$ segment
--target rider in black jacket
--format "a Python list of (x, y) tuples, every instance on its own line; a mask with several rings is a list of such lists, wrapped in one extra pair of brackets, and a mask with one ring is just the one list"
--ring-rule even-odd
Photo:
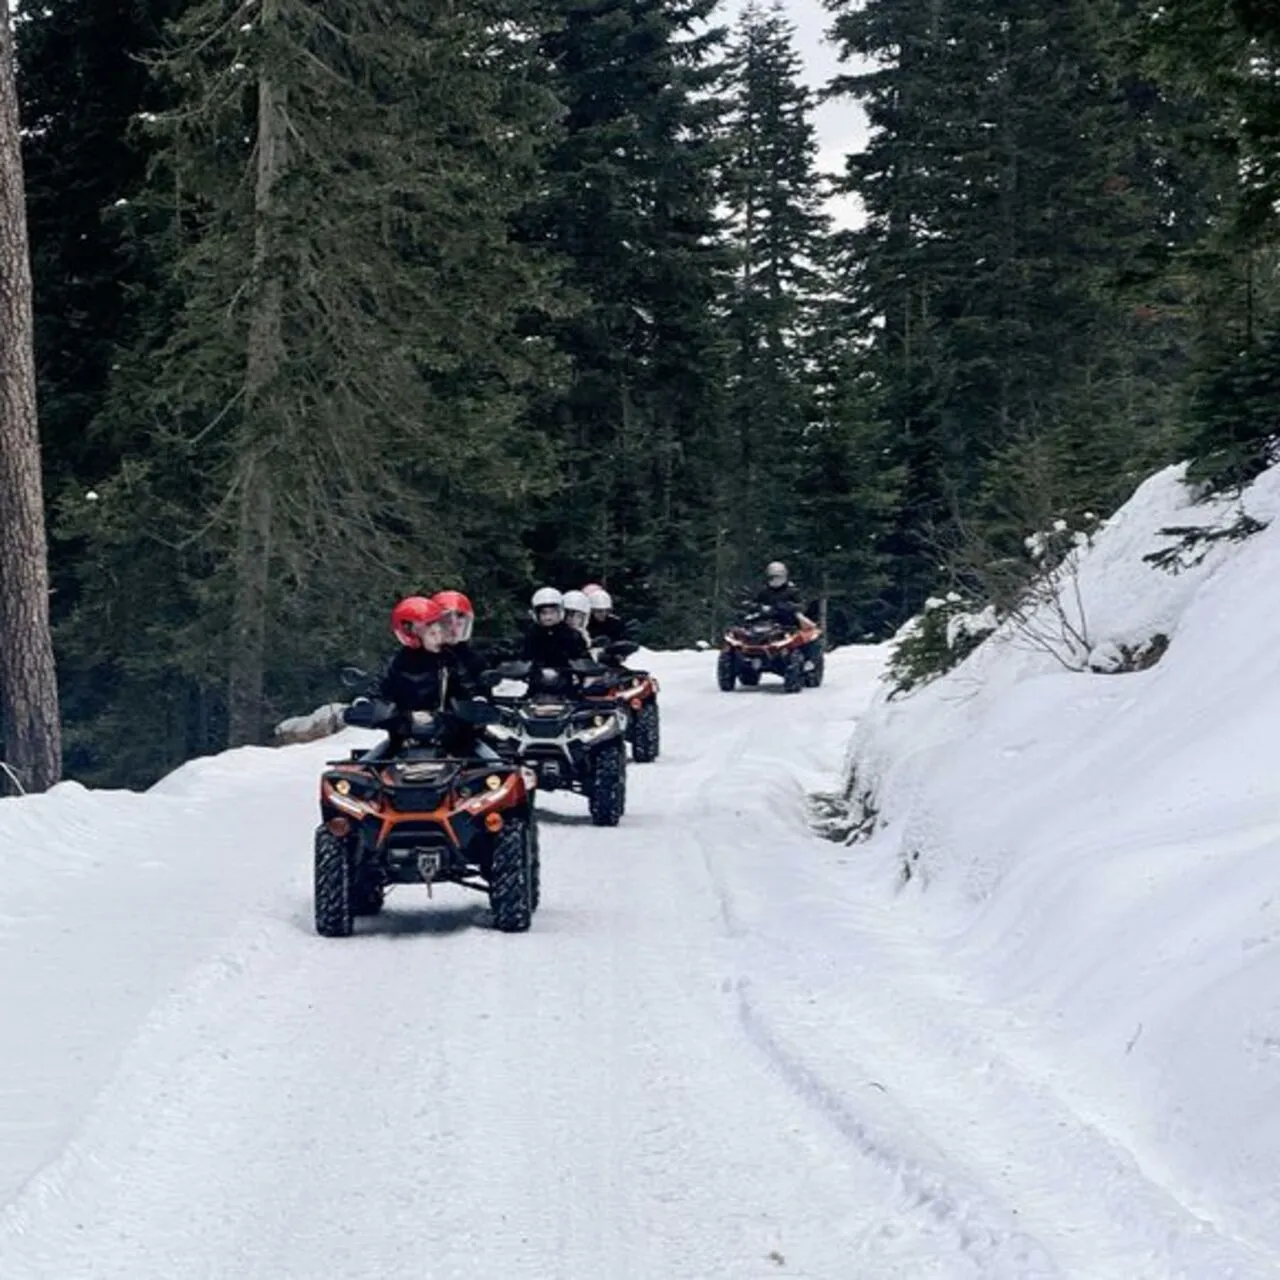
[(605, 587), (594, 585), (584, 590), (591, 605), (591, 613), (589, 629), (593, 647), (600, 647), (627, 639), (627, 628), (623, 620), (612, 612), (612, 597)]
[(589, 658), (587, 639), (564, 621), (563, 595), (555, 588), (540, 588), (532, 598), (533, 622), (525, 634), (521, 657), (536, 667), (543, 668), (566, 669), (572, 660)]

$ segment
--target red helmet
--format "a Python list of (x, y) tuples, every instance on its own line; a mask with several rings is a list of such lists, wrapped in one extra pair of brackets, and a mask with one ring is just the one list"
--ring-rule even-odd
[(443, 619), (444, 611), (436, 601), (420, 596), (403, 598), (393, 609), (391, 623), (393, 634), (401, 644), (411, 648), (421, 647), (420, 629), (433, 623), (439, 624)]
[(456, 590), (447, 590), (436, 593), (431, 600), (440, 607), (444, 615), (453, 615), (446, 618), (447, 626), (446, 640), (452, 643), (468, 641), (471, 637), (475, 614), (472, 604), (466, 595)]
[(466, 595), (456, 590), (444, 590), (436, 593), (431, 599), (444, 610), (460, 613), (473, 618), (475, 614), (472, 604)]

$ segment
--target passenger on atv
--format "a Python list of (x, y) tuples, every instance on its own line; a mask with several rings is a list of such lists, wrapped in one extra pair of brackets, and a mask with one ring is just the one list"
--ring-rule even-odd
[(628, 629), (623, 619), (612, 612), (613, 604), (611, 594), (600, 586), (593, 584), (583, 590), (591, 606), (590, 620), (588, 626), (593, 650), (607, 650), (607, 646), (628, 640)]

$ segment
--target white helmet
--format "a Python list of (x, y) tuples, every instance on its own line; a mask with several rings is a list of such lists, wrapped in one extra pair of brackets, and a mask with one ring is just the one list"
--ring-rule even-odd
[(564, 608), (564, 598), (559, 590), (552, 587), (543, 587), (534, 592), (531, 601), (533, 618), (538, 619), (539, 611), (545, 608), (553, 608), (557, 610), (559, 615), (557, 622), (563, 618)]
[(596, 586), (592, 589), (584, 592), (593, 611), (606, 612), (612, 610), (612, 600), (609, 592), (600, 586)]
[(784, 563), (775, 561), (768, 564), (766, 568), (766, 580), (772, 584), (781, 585), (785, 584), (789, 578), (789, 572), (787, 567)]
[(563, 597), (563, 607), (566, 619), (573, 626), (578, 629), (585, 628), (591, 609), (591, 603), (585, 592), (573, 590), (565, 593)]

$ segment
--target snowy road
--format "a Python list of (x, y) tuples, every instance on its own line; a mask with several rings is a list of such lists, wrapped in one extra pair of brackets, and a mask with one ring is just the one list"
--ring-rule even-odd
[[(827, 688), (790, 699), (771, 689), (718, 694), (709, 655), (662, 655), (665, 749), (658, 765), (631, 769), (629, 813), (617, 831), (596, 831), (575, 798), (543, 797), (544, 906), (526, 937), (492, 933), (479, 897), (402, 889), (350, 940), (321, 941), (311, 934), (308, 854), (316, 767), (333, 745), (235, 754), (188, 769), (148, 797), (74, 797), (90, 846), (51, 882), (41, 867), (45, 822), (31, 821), (26, 873), (0, 893), (0, 1014), (11, 1037), (0, 1060), (0, 1272), (4, 1280), (430, 1278), (606, 1280), (1032, 1278), (1226, 1280), (1280, 1275), (1280, 1260), (1214, 1221), (1214, 1214), (1066, 1108), (1038, 1067), (1036, 1038), (935, 970), (908, 917), (860, 887), (856, 851), (817, 841), (804, 831), (804, 788), (831, 782), (880, 655), (846, 651), (834, 656)], [(24, 829), (10, 809), (0, 837)]]

